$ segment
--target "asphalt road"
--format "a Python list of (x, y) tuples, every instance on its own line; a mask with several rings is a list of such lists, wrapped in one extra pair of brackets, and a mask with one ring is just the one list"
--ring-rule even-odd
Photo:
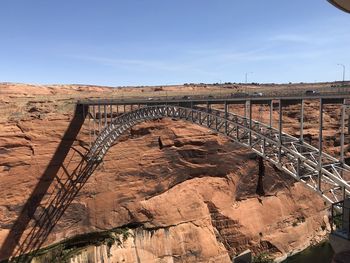
[(298, 104), (302, 100), (322, 100), (324, 104), (342, 104), (345, 100), (348, 104), (350, 99), (350, 94), (346, 93), (342, 94), (337, 93), (335, 94), (326, 94), (308, 95), (294, 96), (296, 95), (288, 96), (256, 96), (234, 97), (215, 97), (191, 96), (193, 97), (186, 96), (172, 97), (171, 99), (164, 97), (154, 97), (146, 99), (125, 98), (121, 99), (108, 99), (104, 98), (98, 99), (90, 99), (78, 100), (76, 104), (91, 105), (139, 105), (176, 104), (190, 103), (197, 104), (221, 104), (226, 102), (228, 104), (241, 104), (250, 101), (254, 104), (269, 104), (275, 100), (281, 100), (287, 104)]

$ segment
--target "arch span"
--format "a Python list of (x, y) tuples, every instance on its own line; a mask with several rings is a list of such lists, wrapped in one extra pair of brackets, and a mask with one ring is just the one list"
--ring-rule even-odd
[[(109, 149), (118, 139), (124, 132), (140, 122), (162, 118), (168, 118), (184, 120), (207, 128), (225, 136), (241, 145), (250, 149), (277, 167), (305, 185), (329, 202), (334, 203), (344, 198), (344, 195), (350, 195), (350, 167), (340, 162), (335, 158), (325, 153), (320, 154), (318, 149), (292, 136), (270, 126), (262, 123), (236, 114), (224, 112), (219, 110), (209, 110), (205, 108), (197, 107), (186, 107), (174, 105), (157, 105), (155, 106), (146, 106), (124, 114), (116, 118), (107, 126), (101, 131), (91, 147), (87, 157), (88, 162), (101, 162)], [(318, 162), (322, 159), (322, 165)]]

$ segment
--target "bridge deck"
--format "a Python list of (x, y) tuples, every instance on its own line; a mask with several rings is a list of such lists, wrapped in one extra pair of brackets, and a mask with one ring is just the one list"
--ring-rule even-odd
[(221, 104), (225, 102), (229, 104), (243, 104), (247, 101), (250, 101), (254, 104), (270, 104), (271, 101), (278, 100), (284, 101), (286, 103), (294, 103), (299, 104), (303, 100), (318, 100), (322, 99), (324, 104), (341, 104), (345, 101), (343, 99), (350, 100), (350, 94), (342, 95), (330, 95), (325, 95), (296, 96), (269, 97), (257, 96), (246, 97), (230, 98), (232, 97), (224, 98), (209, 98), (211, 97), (203, 98), (199, 98), (195, 97), (187, 99), (180, 98), (176, 97), (174, 99), (164, 98), (140, 99), (136, 98), (112, 99), (100, 98), (102, 99), (90, 99), (80, 100), (76, 103), (84, 105), (139, 105), (137, 104), (145, 105), (145, 104), (149, 105), (162, 103), (171, 104), (176, 104), (180, 103), (191, 102), (194, 104)]

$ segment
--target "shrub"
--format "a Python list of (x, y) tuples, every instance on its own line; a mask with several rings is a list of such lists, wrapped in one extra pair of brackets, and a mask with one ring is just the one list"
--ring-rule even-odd
[(273, 259), (266, 253), (262, 253), (258, 255), (253, 258), (253, 263), (273, 263)]

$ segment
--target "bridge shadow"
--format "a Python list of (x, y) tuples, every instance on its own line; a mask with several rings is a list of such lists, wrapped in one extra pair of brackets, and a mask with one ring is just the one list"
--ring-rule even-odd
[[(63, 164), (73, 146), (74, 141), (80, 131), (88, 112), (86, 106), (81, 105), (77, 105), (74, 115), (63, 137), (46, 169), (40, 178), (38, 183), (27, 200), (0, 249), (0, 258), (10, 260), (7, 262), (30, 262), (38, 250), (44, 243), (51, 231), (80, 190), (84, 185), (89, 177), (97, 167), (98, 163), (87, 162), (84, 154), (78, 152), (80, 161), (71, 173)], [(55, 181), (55, 190), (52, 195), (47, 198), (48, 191)], [(58, 174), (61, 168), (66, 178), (61, 178)], [(11, 260), (10, 258), (19, 255), (23, 255)], [(24, 232), (29, 228), (31, 229), (29, 233)], [(45, 196), (48, 200), (43, 202)]]

